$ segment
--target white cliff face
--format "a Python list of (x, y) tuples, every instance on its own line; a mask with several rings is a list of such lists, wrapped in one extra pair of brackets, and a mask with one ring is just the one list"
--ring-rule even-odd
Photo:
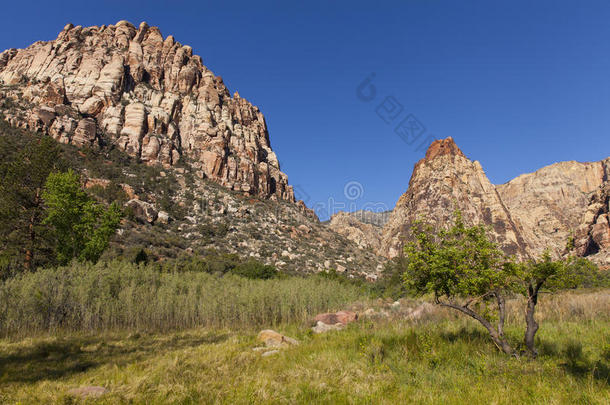
[(206, 68), (190, 47), (181, 45), (171, 36), (163, 38), (158, 28), (143, 23), (137, 28), (124, 20), (115, 25), (87, 27), (67, 25), (54, 41), (38, 42), (23, 50), (9, 49), (0, 55), (0, 106), (6, 120), (13, 125), (49, 134), (61, 142), (82, 146), (110, 142), (147, 163), (171, 166), (184, 159), (188, 160), (199, 174), (228, 188), (267, 198), (294, 201), (294, 195), (270, 145), (265, 119), (259, 109), (237, 94), (232, 97), (221, 79)]

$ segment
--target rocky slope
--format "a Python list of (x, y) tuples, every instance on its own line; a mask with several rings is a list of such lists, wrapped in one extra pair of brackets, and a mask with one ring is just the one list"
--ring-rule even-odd
[(67, 158), (81, 174), (85, 185), (91, 193), (103, 196), (124, 194), (129, 216), (112, 242), (106, 258), (127, 257), (140, 250), (157, 260), (216, 251), (254, 258), (288, 272), (311, 273), (331, 269), (350, 275), (374, 276), (379, 270), (382, 259), (320, 223), (315, 214), (300, 201), (296, 202), (292, 189), (271, 147), (265, 119), (259, 109), (237, 94), (231, 95), (221, 79), (205, 67), (189, 46), (180, 44), (171, 36), (163, 37), (158, 28), (142, 23), (138, 27), (121, 20), (116, 25), (87, 27), (67, 25), (53, 41), (37, 42), (25, 49), (9, 49), (0, 55), (0, 135), (51, 136), (63, 144)]
[[(495, 186), (489, 182), (479, 162), (467, 159), (451, 138), (433, 142), (425, 157), (415, 165), (407, 192), (401, 196), (382, 232), (381, 246), (377, 252), (387, 257), (398, 256), (414, 221), (420, 219), (442, 226), (448, 222), (455, 208), (460, 209), (466, 222), (470, 224), (485, 224), (491, 228), (491, 236), (506, 253), (521, 259), (538, 257), (545, 249), (549, 249), (555, 258), (572, 252), (589, 257), (603, 265), (610, 265), (610, 228), (608, 224), (608, 194), (610, 166), (610, 158), (597, 162), (584, 163), (574, 162), (561, 162), (518, 177), (503, 185)], [(573, 251), (567, 247), (572, 238), (574, 246)]]
[(112, 144), (147, 163), (170, 167), (187, 160), (199, 177), (210, 179), (230, 189), (266, 198), (294, 201), (293, 191), (270, 145), (265, 119), (259, 109), (235, 93), (232, 98), (221, 77), (215, 75), (203, 65), (201, 57), (194, 55), (191, 47), (179, 43), (171, 35), (164, 38), (158, 28), (142, 23), (137, 28), (124, 20), (114, 25), (86, 27), (67, 25), (53, 41), (37, 42), (25, 49), (10, 49), (0, 53), (0, 106), (7, 121), (16, 126), (48, 134), (61, 142), (81, 146)]

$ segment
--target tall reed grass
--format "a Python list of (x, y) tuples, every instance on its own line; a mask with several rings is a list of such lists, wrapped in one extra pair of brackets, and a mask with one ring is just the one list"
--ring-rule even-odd
[(233, 275), (222, 276), (192, 271), (173, 273), (162, 272), (156, 267), (120, 262), (87, 265), (77, 264), (20, 275), (0, 283), (0, 336), (20, 336), (43, 332), (119, 330), (162, 331), (198, 327), (228, 327), (232, 329), (268, 327), (283, 323), (304, 323), (318, 312), (337, 309), (360, 298), (363, 293), (357, 287), (336, 281), (317, 278), (292, 278), (264, 280), (248, 279)]

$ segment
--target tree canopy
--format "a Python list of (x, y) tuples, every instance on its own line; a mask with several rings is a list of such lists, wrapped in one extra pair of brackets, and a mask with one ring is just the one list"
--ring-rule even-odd
[(65, 264), (74, 259), (96, 262), (107, 246), (110, 238), (118, 227), (123, 213), (117, 203), (112, 203), (107, 209), (95, 201), (82, 189), (78, 175), (73, 170), (68, 171), (51, 173), (48, 177), (42, 197), (47, 207), (47, 215), (43, 222), (53, 227), (57, 259), (60, 264)]
[(405, 271), (403, 275), (406, 287), (417, 294), (432, 294), (437, 304), (457, 310), (475, 319), (487, 329), (493, 342), (505, 353), (517, 355), (516, 351), (504, 336), (504, 323), (506, 315), (506, 296), (522, 293), (527, 299), (527, 307), (525, 312), (526, 328), (524, 343), (531, 356), (537, 355), (534, 339), (538, 326), (534, 317), (535, 309), (541, 289), (554, 289), (578, 286), (595, 271), (595, 266), (581, 258), (553, 261), (548, 251), (540, 259), (519, 263), (505, 255), (488, 237), (486, 228), (482, 225), (466, 226), (460, 212), (455, 211), (452, 225), (445, 229), (436, 230), (430, 225), (418, 221), (412, 229), (413, 241), (405, 245)]

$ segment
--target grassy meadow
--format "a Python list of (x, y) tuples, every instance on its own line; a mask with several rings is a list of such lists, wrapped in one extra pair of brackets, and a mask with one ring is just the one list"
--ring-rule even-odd
[[(277, 404), (394, 404), (398, 403), (447, 404), (610, 404), (610, 290), (574, 291), (542, 296), (537, 317), (541, 325), (538, 335), (540, 354), (538, 359), (512, 358), (500, 353), (477, 324), (448, 310), (436, 308), (417, 320), (408, 320), (400, 310), (386, 306), (389, 318), (362, 319), (343, 330), (315, 336), (309, 329), (312, 314), (323, 308), (338, 309), (352, 301), (352, 308), (381, 307), (381, 301), (353, 296), (358, 292), (354, 287), (327, 280), (289, 279), (284, 280), (247, 280), (245, 289), (231, 290), (245, 317), (234, 327), (203, 315), (196, 321), (184, 321), (177, 326), (190, 325), (189, 330), (159, 331), (154, 322), (140, 330), (137, 324), (71, 322), (49, 333), (35, 320), (30, 324), (35, 330), (28, 338), (25, 330), (17, 327), (0, 340), (0, 403), (13, 404), (49, 403), (85, 403), (182, 404), (199, 403), (240, 404), (264, 403)], [(257, 331), (271, 327), (300, 341), (301, 345), (285, 348), (274, 356), (264, 357), (252, 349), (261, 344), (256, 340)], [(515, 343), (522, 339), (522, 300), (514, 299), (509, 302), (507, 333)], [(110, 392), (99, 398), (82, 400), (68, 395), (68, 389), (88, 385), (105, 386)], [(263, 302), (234, 295), (253, 288), (270, 299)], [(151, 313), (164, 307), (149, 298), (144, 304), (151, 306)], [(276, 308), (294, 308), (307, 307), (308, 310), (283, 312)], [(339, 294), (345, 302), (330, 301), (331, 292)], [(401, 307), (417, 305), (413, 300), (404, 300)], [(255, 311), (269, 314), (264, 317)]]

